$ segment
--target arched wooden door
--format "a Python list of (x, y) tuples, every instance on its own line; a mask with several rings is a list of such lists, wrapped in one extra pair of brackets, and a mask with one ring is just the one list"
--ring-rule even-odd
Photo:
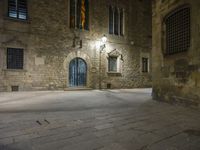
[(87, 78), (87, 65), (85, 61), (83, 59), (79, 58), (76, 58), (72, 60), (71, 61), (69, 65), (69, 86), (72, 87), (81, 87), (86, 86)]

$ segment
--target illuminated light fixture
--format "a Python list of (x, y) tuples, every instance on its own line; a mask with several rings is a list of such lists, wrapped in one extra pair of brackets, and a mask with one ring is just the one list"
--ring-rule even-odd
[(102, 44), (100, 46), (100, 51), (101, 53), (104, 49), (105, 48), (106, 48), (107, 37), (104, 35), (101, 40)]
[(101, 66), (102, 68), (101, 64), (102, 66), (101, 62), (102, 64), (101, 60), (102, 62), (101, 58), (102, 60), (101, 55), (102, 53), (106, 47), (107, 38), (105, 34), (101, 39), (101, 42), (99, 54), (99, 89), (102, 89), (102, 84), (101, 86), (102, 79), (102, 75), (101, 77), (102, 71), (102, 70)]
[(107, 41), (107, 37), (104, 35), (102, 38), (102, 42), (105, 44)]

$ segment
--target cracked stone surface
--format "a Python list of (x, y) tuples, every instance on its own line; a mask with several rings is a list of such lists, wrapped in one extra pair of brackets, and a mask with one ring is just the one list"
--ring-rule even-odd
[(124, 89), (122, 90), (105, 90), (101, 91), (97, 90), (87, 91), (55, 91), (33, 92), (5, 93), (0, 93), (0, 150), (88, 150), (200, 150), (200, 110), (158, 102), (151, 99), (151, 89)]

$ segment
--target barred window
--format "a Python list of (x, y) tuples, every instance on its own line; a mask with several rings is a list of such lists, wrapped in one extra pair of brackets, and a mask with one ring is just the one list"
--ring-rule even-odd
[(89, 30), (89, 0), (70, 0), (70, 28), (76, 28), (80, 29)]
[(7, 50), (7, 69), (23, 69), (23, 67), (24, 53), (23, 49), (9, 48)]
[(167, 16), (166, 16), (165, 20), (166, 30), (165, 28), (166, 36), (165, 34), (166, 44), (166, 54), (168, 54), (168, 55), (182, 52), (187, 51), (190, 47), (190, 26), (191, 28), (190, 19), (190, 7), (186, 6), (184, 6), (174, 11)]
[(111, 34), (123, 36), (124, 32), (124, 10), (122, 9), (116, 8), (118, 7), (109, 6), (109, 33)]
[(149, 67), (148, 69), (149, 65), (148, 62), (149, 64), (149, 62), (148, 58), (144, 58), (143, 56), (142, 61), (142, 72), (145, 73), (149, 72)]
[(27, 20), (28, 16), (27, 18), (28, 14), (27, 5), (27, 0), (8, 0), (8, 15), (9, 17), (18, 19)]

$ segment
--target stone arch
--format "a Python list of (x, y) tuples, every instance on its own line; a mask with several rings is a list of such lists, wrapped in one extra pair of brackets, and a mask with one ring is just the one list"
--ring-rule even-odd
[(76, 51), (69, 53), (67, 57), (65, 59), (63, 64), (64, 70), (66, 74), (66, 86), (69, 87), (69, 65), (71, 61), (72, 60), (76, 58), (80, 58), (84, 60), (86, 62), (87, 66), (87, 80), (86, 87), (90, 87), (90, 83), (91, 79), (90, 80), (91, 76), (90, 74), (91, 64), (91, 60), (89, 56), (85, 53), (80, 51)]

